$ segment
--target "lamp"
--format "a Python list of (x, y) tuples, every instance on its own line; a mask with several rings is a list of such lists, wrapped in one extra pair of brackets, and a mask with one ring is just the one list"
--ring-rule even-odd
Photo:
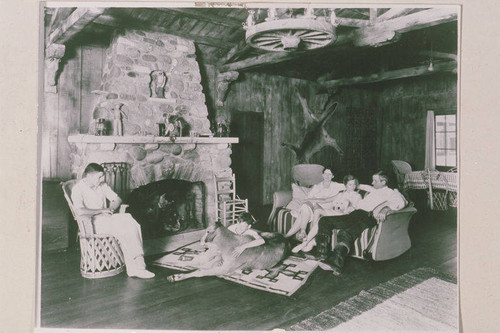
[(253, 47), (269, 51), (286, 51), (309, 50), (324, 47), (334, 42), (336, 38), (336, 17), (334, 9), (331, 9), (329, 14), (326, 10), (318, 10), (315, 12), (313, 8), (309, 7), (305, 9), (281, 9), (271, 8), (267, 9), (267, 17), (263, 18), (259, 17), (255, 17), (255, 10), (249, 10), (249, 14), (243, 26), (246, 31), (246, 42)]
[(434, 71), (433, 60), (433, 50), (432, 43), (431, 41), (431, 45), (430, 60), (429, 65), (427, 69), (429, 70), (427, 71)]

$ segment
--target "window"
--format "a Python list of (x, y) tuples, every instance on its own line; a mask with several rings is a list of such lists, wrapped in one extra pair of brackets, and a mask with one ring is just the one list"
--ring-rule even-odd
[(435, 115), (435, 156), (436, 166), (449, 167), (457, 167), (457, 137), (456, 114), (450, 114), (446, 115)]

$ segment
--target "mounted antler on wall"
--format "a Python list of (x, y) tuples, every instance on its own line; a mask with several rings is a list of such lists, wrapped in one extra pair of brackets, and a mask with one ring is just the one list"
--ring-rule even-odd
[(329, 118), (335, 113), (339, 102), (332, 102), (332, 96), (331, 94), (324, 105), (320, 120), (310, 111), (305, 98), (297, 90), (297, 94), (304, 112), (305, 130), (305, 135), (299, 147), (288, 143), (282, 143), (281, 145), (295, 152), (298, 163), (308, 163), (311, 157), (318, 152), (325, 146), (331, 146), (343, 157), (343, 151), (340, 147), (335, 139), (330, 136), (324, 127), (324, 125)]

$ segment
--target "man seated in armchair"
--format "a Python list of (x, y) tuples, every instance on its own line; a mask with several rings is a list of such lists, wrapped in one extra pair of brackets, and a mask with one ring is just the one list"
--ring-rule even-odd
[[(335, 275), (339, 275), (343, 268), (345, 259), (353, 248), (354, 241), (359, 237), (366, 228), (370, 228), (376, 225), (378, 221), (384, 221), (389, 210), (399, 210), (405, 207), (407, 202), (402, 194), (395, 190), (391, 189), (387, 186), (388, 178), (386, 174), (380, 171), (372, 175), (372, 186), (366, 185), (359, 185), (359, 189), (368, 192), (365, 196), (359, 203), (356, 210), (347, 215), (333, 216), (327, 216), (320, 219), (318, 234), (316, 237), (317, 249), (320, 255), (321, 267), (325, 269), (332, 270)], [(330, 238), (334, 229), (339, 229), (337, 236), (337, 243), (331, 254), (329, 250)]]

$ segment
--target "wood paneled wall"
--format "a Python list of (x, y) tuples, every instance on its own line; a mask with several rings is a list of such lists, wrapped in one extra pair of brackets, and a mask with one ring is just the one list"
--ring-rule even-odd
[(414, 170), (423, 170), (425, 162), (425, 139), (427, 110), (435, 111), (457, 109), (457, 76), (453, 74), (436, 74), (432, 76), (392, 81), (376, 86), (373, 92), (377, 97), (377, 119), (379, 130), (378, 141), (377, 143), (380, 167), (386, 170), (392, 170), (390, 160), (403, 160), (408, 162)]
[[(280, 146), (284, 142), (299, 145), (305, 135), (303, 110), (295, 90), (298, 88), (308, 101), (310, 110), (318, 115), (322, 112), (322, 108), (328, 97), (326, 94), (317, 94), (309, 81), (295, 79), (258, 73), (244, 73), (238, 80), (233, 83), (227, 96), (224, 108), (227, 112), (264, 112), (264, 147), (262, 156), (264, 168), (262, 175), (263, 191), (263, 204), (272, 204), (272, 194), (278, 190), (288, 190), (291, 186), (291, 169), (296, 162), (294, 153)], [(335, 98), (339, 103), (338, 111), (326, 122), (326, 128), (329, 134), (336, 139), (345, 152), (344, 158), (340, 156), (332, 147), (326, 147), (312, 158), (311, 163), (317, 163), (332, 169), (340, 181), (345, 173), (358, 171), (353, 167), (353, 158), (362, 153), (348, 148), (355, 134), (347, 125), (354, 116), (358, 119), (369, 119), (370, 114), (375, 112), (374, 96), (369, 90), (359, 89), (347, 89), (339, 91)], [(361, 128), (363, 133), (368, 129), (366, 125), (360, 123), (357, 128)], [(375, 128), (376, 122), (368, 124)], [(358, 162), (357, 166), (363, 169)]]
[[(348, 172), (358, 176), (362, 182), (370, 182), (370, 173), (381, 168), (391, 172), (390, 161), (394, 159), (407, 160), (415, 170), (423, 168), (425, 147), (425, 126), (427, 110), (452, 109), (457, 107), (456, 75), (437, 74), (432, 76), (392, 81), (384, 83), (341, 88), (334, 96), (340, 104), (338, 110), (326, 124), (326, 129), (345, 151), (344, 157), (340, 157), (333, 148), (327, 147), (314, 156), (311, 162), (321, 164), (332, 169), (338, 182)], [(319, 115), (326, 98), (327, 94), (317, 94), (309, 81), (259, 73), (240, 73), (240, 78), (230, 86), (224, 107), (215, 108), (216, 79), (214, 66), (200, 66), (210, 119), (214, 119), (219, 114), (225, 114), (229, 121), (233, 112), (262, 112), (264, 116), (264, 145), (262, 163), (263, 204), (271, 204), (274, 191), (290, 189), (292, 166), (296, 164), (294, 153), (280, 146), (282, 142), (299, 145), (304, 135), (304, 124), (303, 111), (296, 94), (297, 86), (306, 97), (311, 110)], [(105, 44), (88, 46), (69, 47), (62, 61), (57, 94), (45, 93), (45, 110), (42, 114), (42, 163), (43, 177), (47, 179), (67, 179), (71, 177), (69, 154), (71, 148), (67, 141), (67, 135), (79, 132), (84, 133), (88, 130), (89, 120), (96, 98), (90, 91), (100, 89), (103, 61), (106, 48)]]
[[(437, 74), (432, 76), (391, 81), (384, 83), (341, 88), (335, 94), (335, 98), (339, 103), (339, 109), (325, 125), (329, 134), (336, 139), (346, 154), (341, 158), (332, 147), (327, 147), (314, 156), (311, 162), (331, 167), (339, 182), (345, 174), (351, 173), (359, 177), (361, 182), (370, 183), (372, 173), (381, 169), (391, 174), (392, 168), (390, 161), (394, 159), (407, 160), (415, 170), (424, 167), (425, 139), (425, 127), (427, 110), (457, 109), (457, 93), (456, 74)], [(257, 73), (244, 73), (230, 88), (223, 111), (230, 113), (250, 111), (264, 113), (264, 148), (262, 181), (263, 185), (263, 204), (271, 204), (273, 191), (290, 189), (291, 167), (296, 164), (294, 153), (281, 147), (282, 141), (299, 145), (304, 134), (302, 108), (296, 95), (296, 87), (301, 87), (301, 92), (307, 96), (310, 109), (314, 112), (320, 113), (328, 95), (316, 94), (309, 81), (288, 78)]]
[(70, 165), (70, 146), (67, 140), (68, 135), (78, 133), (87, 133), (91, 114), (97, 97), (91, 91), (100, 89), (103, 62), (105, 47), (98, 45), (81, 47), (68, 45), (64, 56), (60, 63), (57, 86), (57, 93), (44, 93), (44, 104), (42, 110), (42, 152), (41, 165), (44, 179), (59, 179), (63, 180), (71, 178)]

